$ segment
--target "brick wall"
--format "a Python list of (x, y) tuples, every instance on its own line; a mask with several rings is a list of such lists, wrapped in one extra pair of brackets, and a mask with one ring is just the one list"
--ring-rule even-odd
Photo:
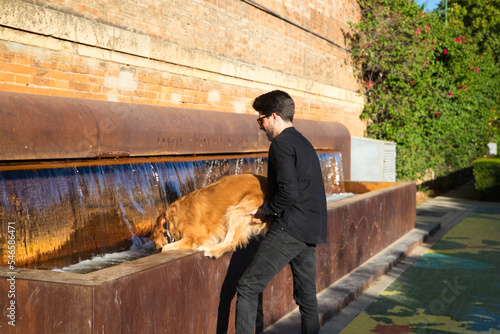
[(201, 109), (254, 114), (250, 104), (254, 97), (273, 89), (287, 90), (297, 102), (297, 118), (317, 119), (341, 122), (347, 126), (353, 136), (362, 136), (366, 126), (359, 118), (364, 100), (356, 91), (360, 88), (354, 77), (350, 56), (344, 35), (349, 32), (348, 21), (355, 21), (360, 17), (355, 0), (256, 0), (264, 7), (309, 30), (302, 29), (243, 0), (151, 0), (147, 1), (117, 0), (0, 0), (0, 91), (5, 91)]

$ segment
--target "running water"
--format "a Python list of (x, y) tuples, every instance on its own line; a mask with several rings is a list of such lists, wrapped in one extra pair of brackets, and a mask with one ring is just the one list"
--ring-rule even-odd
[[(86, 272), (100, 269), (156, 252), (147, 236), (151, 230), (159, 213), (178, 198), (228, 175), (248, 173), (262, 175), (267, 174), (267, 158), (262, 157), (194, 161), (134, 163), (130, 164), (12, 171), (0, 172), (0, 224), (5, 231), (7, 222), (16, 222), (16, 264), (28, 267)], [(343, 179), (341, 155), (337, 152), (319, 154), (326, 187), (325, 191), (330, 200), (337, 193), (343, 192)], [(7, 266), (7, 248), (1, 245), (0, 265)]]
[(325, 191), (327, 196), (332, 194), (341, 193), (345, 191), (344, 186), (344, 175), (343, 170), (342, 157), (340, 151), (335, 153), (330, 153), (318, 154), (318, 156), (323, 175), (323, 178), (325, 186)]

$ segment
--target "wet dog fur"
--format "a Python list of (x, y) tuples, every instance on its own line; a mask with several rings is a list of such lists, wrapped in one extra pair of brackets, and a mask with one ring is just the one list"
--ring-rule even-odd
[[(266, 232), (269, 228), (269, 221), (262, 224), (250, 224), (251, 216), (243, 216), (244, 213), (257, 209), (268, 199), (268, 186), (266, 177), (248, 174), (225, 176), (220, 180), (180, 198), (169, 206), (166, 210), (159, 215), (150, 237), (157, 249), (163, 252), (170, 250), (203, 250), (206, 256), (217, 258), (229, 251), (246, 246), (251, 238)], [(166, 235), (173, 239), (170, 244)]]

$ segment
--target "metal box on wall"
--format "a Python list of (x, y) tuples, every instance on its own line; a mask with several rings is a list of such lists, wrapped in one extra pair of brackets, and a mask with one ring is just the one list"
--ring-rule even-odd
[(392, 182), (396, 182), (396, 143), (392, 142), (358, 137), (351, 137), (351, 180), (354, 181)]

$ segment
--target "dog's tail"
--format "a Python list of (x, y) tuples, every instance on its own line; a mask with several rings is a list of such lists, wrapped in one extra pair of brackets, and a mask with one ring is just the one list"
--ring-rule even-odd
[(251, 216), (245, 216), (242, 214), (256, 209), (263, 204), (262, 199), (255, 197), (245, 197), (234, 205), (228, 207), (224, 216), (224, 222), (227, 227), (227, 232), (223, 240), (219, 243), (212, 245), (203, 247), (205, 255), (211, 257), (218, 258), (226, 252), (247, 246), (251, 238), (256, 236), (263, 232), (267, 231), (268, 227), (267, 223), (257, 224), (251, 224)]

